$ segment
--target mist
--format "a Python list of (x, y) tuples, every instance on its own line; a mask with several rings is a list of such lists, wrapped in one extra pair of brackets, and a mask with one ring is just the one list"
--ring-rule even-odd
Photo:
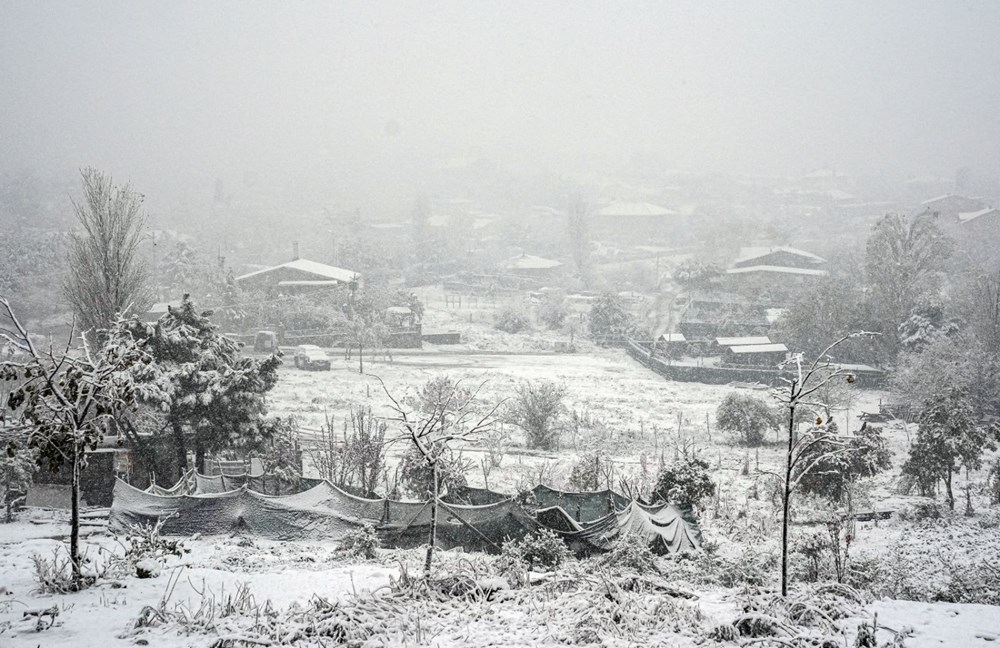
[(95, 165), (142, 188), (152, 209), (210, 194), (218, 178), (231, 187), (261, 182), (299, 207), (338, 204), (397, 214), (410, 209), (415, 195), (431, 188), (436, 173), (478, 161), (522, 175), (613, 175), (642, 164), (658, 171), (797, 176), (816, 169), (895, 178), (923, 175), (953, 177), (959, 167), (972, 167), (994, 177), (1000, 167), (1000, 56), (994, 42), (1000, 7), (988, 2), (782, 3), (627, 3), (242, 3), (120, 3), (102, 1), (90, 3), (4, 2), (0, 10), (0, 170), (10, 173), (23, 168), (69, 176), (83, 165)]

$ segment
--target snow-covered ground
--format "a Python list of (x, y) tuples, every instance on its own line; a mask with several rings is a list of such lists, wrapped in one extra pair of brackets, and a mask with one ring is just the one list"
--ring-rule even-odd
[[(336, 358), (331, 372), (306, 372), (285, 366), (269, 402), (272, 413), (297, 416), (304, 430), (316, 429), (332, 416), (337, 430), (352, 407), (369, 406), (378, 413), (389, 414), (382, 383), (397, 397), (411, 395), (425, 382), (443, 374), (477, 384), (485, 381), (481, 397), (490, 404), (509, 397), (520, 380), (552, 380), (567, 387), (566, 406), (604, 421), (608, 434), (603, 438), (565, 439), (559, 452), (530, 452), (516, 435), (510, 454), (490, 477), (490, 487), (511, 492), (547, 466), (554, 486), (563, 486), (574, 458), (596, 445), (613, 458), (621, 474), (654, 473), (660, 457), (669, 462), (680, 447), (691, 444), (710, 462), (720, 489), (719, 501), (703, 519), (707, 536), (719, 541), (721, 554), (737, 555), (748, 546), (778, 533), (767, 497), (748, 497), (755, 478), (742, 469), (747, 462), (766, 468), (778, 466), (782, 450), (771, 444), (752, 454), (730, 444), (714, 427), (714, 411), (724, 396), (738, 388), (666, 381), (618, 350), (588, 349), (587, 353), (565, 354), (474, 349), (468, 346), (397, 354), (392, 362), (366, 360), (366, 374), (358, 374), (357, 360)], [(49, 556), (64, 541), (65, 514), (31, 510), (14, 524), (0, 526), (0, 646), (13, 648), (43, 646), (207, 646), (239, 625), (231, 618), (216, 618), (212, 628), (205, 630), (205, 603), (249, 592), (258, 607), (279, 610), (307, 606), (311, 599), (344, 600), (386, 587), (404, 564), (418, 572), (420, 556), (413, 552), (383, 552), (372, 562), (347, 558), (331, 543), (249, 541), (225, 537), (189, 540), (189, 554), (169, 558), (160, 577), (146, 580), (119, 575), (83, 592), (57, 595), (40, 594), (33, 573), (31, 555)], [(553, 594), (533, 601), (526, 592), (506, 600), (435, 608), (436, 617), (419, 620), (417, 610), (396, 625), (396, 635), (368, 645), (457, 646), (565, 645), (570, 638), (552, 617), (599, 618), (605, 598), (588, 594)], [(860, 524), (851, 554), (868, 558), (910, 557), (903, 567), (917, 569), (932, 547), (950, 549), (949, 558), (1000, 565), (994, 513), (967, 520), (916, 525), (905, 520)], [(1000, 607), (883, 599), (869, 603), (857, 618), (841, 623), (850, 635), (862, 618), (894, 629), (913, 628), (905, 645), (911, 648), (991, 646), (1000, 637)], [(698, 600), (671, 604), (671, 612), (707, 631), (715, 625), (733, 621), (741, 608), (741, 589), (713, 586), (698, 590)], [(898, 509), (912, 500), (894, 494), (894, 482), (912, 431), (898, 425), (886, 427), (896, 469), (875, 479), (865, 506)], [(663, 627), (643, 641), (611, 633), (590, 637), (598, 645), (697, 645), (697, 636)], [(145, 607), (183, 612), (200, 620), (202, 631), (181, 635), (175, 622), (134, 628)], [(876, 412), (882, 392), (859, 392), (851, 410), (835, 412), (836, 419), (856, 429), (861, 411)], [(87, 551), (98, 562), (121, 547), (98, 527), (87, 527)], [(38, 632), (35, 618), (22, 619), (23, 610), (53, 607), (60, 608), (54, 627)], [(449, 552), (443, 559), (462, 566), (477, 559)], [(653, 603), (638, 596), (628, 604), (640, 609)], [(473, 470), (469, 482), (482, 486), (482, 476)], [(945, 577), (931, 569), (931, 581)]]

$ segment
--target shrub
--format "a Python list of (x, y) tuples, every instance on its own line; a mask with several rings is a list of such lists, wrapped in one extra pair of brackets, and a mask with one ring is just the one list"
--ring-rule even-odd
[(611, 550), (600, 558), (600, 563), (605, 566), (620, 569), (631, 569), (643, 573), (659, 572), (655, 557), (646, 538), (638, 534), (627, 534), (618, 538)]
[(988, 481), (988, 491), (991, 505), (1000, 504), (1000, 458), (997, 458), (990, 471)]
[(589, 454), (581, 457), (572, 465), (567, 484), (569, 490), (582, 491), (593, 491), (600, 489), (600, 482), (602, 474), (602, 459), (600, 455), (596, 454)]
[(709, 466), (708, 461), (694, 457), (680, 463), (664, 468), (659, 475), (653, 493), (654, 499), (658, 498), (684, 509), (694, 509), (699, 507), (700, 503), (715, 493), (715, 485), (708, 473)]
[[(92, 575), (85, 575), (78, 582), (73, 579), (71, 558), (69, 554), (57, 547), (54, 551), (51, 559), (45, 558), (38, 554), (32, 554), (33, 572), (34, 577), (39, 586), (39, 592), (49, 594), (60, 594), (72, 592), (88, 587), (96, 582), (96, 577)], [(81, 555), (81, 562), (85, 562), (85, 557)]]
[(340, 545), (340, 550), (348, 552), (351, 556), (360, 558), (373, 559), (378, 555), (376, 551), (379, 547), (379, 540), (374, 527), (367, 523), (359, 528), (349, 531), (343, 538)]
[(538, 317), (548, 330), (559, 330), (564, 324), (569, 314), (569, 312), (561, 297), (552, 295), (546, 298), (539, 307), (538, 312)]
[(627, 310), (623, 301), (619, 296), (612, 293), (606, 293), (599, 296), (592, 306), (590, 313), (589, 325), (591, 336), (596, 339), (617, 338), (630, 335), (635, 331), (636, 325), (631, 315)]
[(777, 572), (778, 560), (778, 553), (771, 548), (747, 545), (738, 557), (723, 558), (718, 561), (718, 579), (720, 584), (725, 587), (733, 587), (746, 585), (753, 586), (762, 586), (767, 585), (772, 576)]
[(530, 322), (528, 316), (522, 311), (511, 306), (505, 306), (496, 313), (494, 319), (494, 327), (498, 330), (508, 333), (515, 334), (530, 328)]
[(529, 570), (535, 570), (539, 568), (549, 571), (553, 571), (571, 558), (571, 554), (560, 536), (550, 529), (541, 528), (537, 533), (525, 537), (519, 541), (503, 543), (505, 548), (510, 544), (510, 551), (516, 554), (525, 564)]

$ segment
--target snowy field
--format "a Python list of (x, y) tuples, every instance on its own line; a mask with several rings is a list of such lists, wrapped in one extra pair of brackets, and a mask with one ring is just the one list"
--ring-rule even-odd
[[(562, 584), (549, 582), (484, 600), (439, 603), (405, 597), (390, 585), (402, 572), (420, 573), (420, 551), (381, 551), (372, 561), (348, 557), (332, 543), (272, 542), (236, 537), (188, 539), (183, 557), (169, 556), (159, 577), (139, 580), (132, 572), (111, 574), (86, 591), (68, 594), (40, 594), (33, 572), (32, 555), (50, 557), (66, 538), (65, 514), (30, 510), (17, 523), (0, 526), (0, 647), (152, 646), (164, 648), (267, 645), (236, 641), (264, 622), (298, 624), (315, 614), (356, 614), (381, 629), (357, 646), (516, 646), (597, 645), (610, 646), (702, 646), (713, 627), (736, 620), (747, 602), (745, 588), (704, 582), (661, 561), (663, 579), (697, 596), (691, 599), (622, 591), (606, 566), (589, 560), (565, 569)], [(370, 406), (378, 413), (390, 414), (378, 376), (394, 396), (406, 397), (431, 378), (444, 374), (483, 385), (483, 399), (491, 404), (509, 396), (518, 380), (552, 380), (567, 386), (567, 407), (605, 419), (610, 435), (603, 441), (581, 438), (559, 452), (529, 452), (516, 436), (510, 454), (490, 477), (490, 487), (511, 491), (543, 474), (557, 487), (563, 487), (574, 458), (599, 442), (625, 475), (655, 472), (658, 455), (670, 462), (677, 447), (691, 442), (710, 463), (721, 491), (717, 502), (703, 517), (705, 537), (718, 545), (717, 554), (735, 565), (761, 547), (773, 548), (778, 529), (766, 497), (748, 497), (754, 478), (740, 469), (749, 461), (764, 468), (778, 466), (782, 450), (772, 443), (752, 457), (713, 429), (715, 407), (733, 387), (667, 382), (615, 349), (581, 354), (502, 353), (443, 348), (396, 355), (392, 361), (366, 362), (366, 375), (358, 374), (357, 362), (336, 358), (331, 372), (305, 372), (286, 366), (269, 402), (273, 413), (298, 416), (305, 429), (318, 428), (330, 415), (338, 426), (351, 407)], [(853, 635), (862, 619), (908, 633), (905, 647), (991, 647), (1000, 637), (1000, 607), (868, 598), (837, 623), (844, 647), (853, 645)], [(923, 574), (930, 546), (946, 547), (950, 558), (973, 567), (979, 562), (1000, 565), (996, 512), (967, 521), (961, 517), (943, 524), (917, 525), (897, 519), (859, 525), (853, 553), (862, 559), (897, 560), (897, 569)], [(89, 526), (85, 542), (92, 570), (98, 570), (123, 548), (99, 526)], [(436, 573), (489, 573), (492, 558), (440, 551)], [(891, 494), (892, 475), (877, 478), (865, 504), (875, 509), (906, 507), (910, 500)], [(837, 420), (854, 420), (861, 411), (877, 411), (882, 392), (861, 392), (851, 411), (836, 412)], [(906, 445), (906, 430), (901, 425), (887, 426), (897, 471)], [(23, 617), (23, 612), (57, 607), (54, 626), (38, 631), (50, 618)], [(339, 645), (327, 637), (300, 645)], [(905, 582), (897, 591), (914, 593), (916, 585)], [(482, 476), (472, 471), (469, 482), (482, 486)]]

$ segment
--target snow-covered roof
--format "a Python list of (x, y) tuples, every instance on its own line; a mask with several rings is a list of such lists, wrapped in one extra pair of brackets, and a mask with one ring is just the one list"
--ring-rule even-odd
[(732, 275), (738, 274), (761, 273), (775, 273), (792, 274), (808, 276), (824, 276), (828, 274), (826, 270), (801, 268), (781, 266), (761, 265), (734, 268), (730, 268), (725, 272)]
[(965, 223), (985, 215), (993, 213), (1000, 213), (999, 209), (990, 207), (984, 209), (972, 212), (963, 212), (958, 214), (958, 217), (961, 222)]
[(283, 268), (288, 268), (312, 274), (339, 282), (351, 282), (360, 276), (356, 272), (305, 259), (296, 259), (296, 260), (249, 273), (236, 277), (237, 281), (257, 276)]
[(513, 270), (535, 270), (556, 268), (563, 265), (561, 262), (532, 255), (523, 254), (523, 255), (507, 260), (503, 265), (505, 268)]
[(754, 247), (741, 247), (739, 257), (732, 263), (736, 264), (759, 258), (778, 252), (782, 252), (803, 258), (813, 263), (817, 264), (826, 263), (826, 259), (812, 253), (799, 249), (788, 246), (765, 247), (758, 246)]
[(720, 337), (716, 338), (716, 342), (721, 346), (738, 346), (761, 345), (772, 344), (768, 336), (746, 336), (744, 337)]
[(616, 201), (598, 211), (597, 215), (605, 217), (664, 216), (676, 215), (678, 212), (647, 202), (630, 202)]
[(762, 344), (735, 346), (731, 346), (730, 348), (733, 353), (762, 353), (785, 352), (789, 351), (784, 344), (777, 343), (772, 344)]

